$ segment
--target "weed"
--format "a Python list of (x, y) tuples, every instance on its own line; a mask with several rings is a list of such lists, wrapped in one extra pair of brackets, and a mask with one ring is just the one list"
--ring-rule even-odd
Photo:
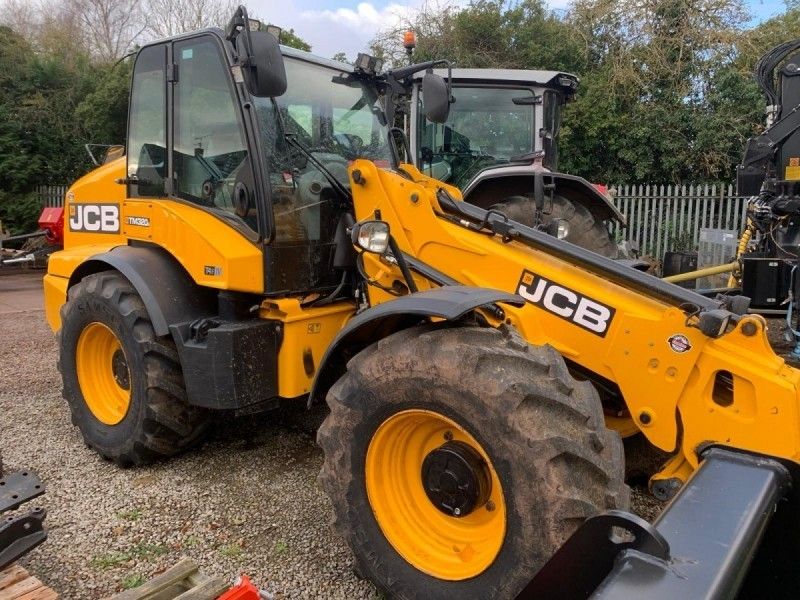
[(123, 579), (121, 586), (123, 590), (127, 590), (141, 586), (145, 581), (144, 575), (139, 574), (132, 574)]
[(142, 511), (137, 508), (133, 509), (119, 512), (117, 515), (118, 518), (128, 521), (136, 521), (142, 516)]
[(224, 556), (231, 558), (236, 558), (241, 556), (244, 552), (242, 547), (237, 544), (233, 543), (224, 545), (218, 547), (218, 551)]
[(126, 563), (135, 558), (143, 559), (147, 559), (167, 554), (168, 550), (164, 545), (140, 543), (127, 550), (112, 552), (96, 556), (90, 560), (90, 565), (95, 568), (104, 569), (112, 568)]

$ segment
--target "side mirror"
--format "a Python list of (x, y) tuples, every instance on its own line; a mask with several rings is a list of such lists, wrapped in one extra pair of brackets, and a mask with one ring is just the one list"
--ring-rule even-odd
[(425, 114), (428, 120), (434, 123), (446, 123), (449, 113), (451, 96), (449, 86), (441, 76), (435, 74), (430, 70), (425, 73), (422, 82), (422, 86), (424, 109)]
[(286, 72), (283, 58), (278, 40), (273, 34), (263, 31), (253, 31), (236, 37), (236, 48), (240, 57), (246, 58), (243, 65), (243, 73), (245, 84), (252, 95), (259, 97), (278, 97), (285, 93), (287, 86)]

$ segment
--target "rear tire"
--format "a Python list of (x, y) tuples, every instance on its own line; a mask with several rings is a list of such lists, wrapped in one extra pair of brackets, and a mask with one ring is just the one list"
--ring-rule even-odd
[[(347, 372), (330, 390), (327, 400), (332, 412), (318, 432), (318, 442), (326, 454), (319, 480), (333, 503), (336, 527), (355, 554), (356, 570), (392, 598), (513, 598), (554, 552), (586, 518), (604, 509), (628, 507), (629, 491), (623, 482), (624, 458), (620, 436), (606, 428), (597, 391), (588, 383), (573, 379), (560, 355), (550, 346), (531, 346), (513, 330), (470, 327), (444, 328), (419, 327), (396, 333), (365, 349), (349, 362)], [(506, 517), (499, 544), (472, 544), (478, 567), (473, 574), (434, 560), (433, 548), (452, 548), (459, 559), (471, 560), (462, 541), (473, 533), (465, 518), (426, 511), (414, 489), (426, 489), (421, 476), (400, 477), (397, 464), (409, 474), (420, 473), (420, 452), (411, 443), (415, 431), (429, 424), (426, 416), (456, 425), (443, 435), (428, 435), (435, 445), (444, 443), (450, 430), (474, 442), (501, 486), (500, 503), (479, 505), (468, 517), (488, 518), (502, 508)], [(375, 464), (373, 452), (391, 426), (409, 415), (420, 415), (419, 427), (412, 421), (397, 429), (399, 438), (389, 448), (392, 459)], [(437, 522), (444, 520), (446, 526), (465, 527), (463, 537), (436, 537)], [(394, 496), (401, 498), (397, 511), (386, 513), (383, 505)]]
[[(596, 221), (593, 215), (585, 206), (572, 202), (566, 198), (557, 195), (552, 198), (552, 207), (548, 214), (541, 215), (542, 223), (547, 224), (554, 219), (562, 219), (569, 223), (569, 233), (564, 239), (569, 242), (610, 258), (618, 258), (619, 250), (611, 238), (605, 223)], [(535, 221), (535, 202), (530, 198), (525, 196), (513, 196), (490, 208), (501, 212), (513, 220), (533, 228), (541, 223)]]
[[(187, 404), (183, 377), (176, 349), (171, 339), (157, 337), (143, 302), (131, 284), (118, 272), (106, 271), (88, 276), (70, 289), (68, 302), (61, 309), (62, 328), (59, 333), (59, 363), (63, 384), (63, 395), (70, 407), (73, 424), (79, 428), (86, 443), (104, 457), (122, 466), (140, 465), (173, 455), (199, 441), (209, 422), (210, 412)], [(110, 372), (119, 389), (110, 383), (104, 387), (96, 383), (106, 377), (105, 368)], [(114, 352), (109, 357), (109, 345)]]

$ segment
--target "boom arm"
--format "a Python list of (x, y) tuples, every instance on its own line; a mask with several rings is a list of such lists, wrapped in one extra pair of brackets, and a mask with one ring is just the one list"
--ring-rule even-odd
[[(361, 173), (352, 185), (357, 219), (375, 218), (376, 210), (389, 224), (401, 250), (415, 259), (412, 264), (418, 274), (417, 285), (422, 290), (435, 286), (437, 274), (462, 284), (498, 289), (519, 294), (528, 300), (524, 307), (506, 309), (505, 320), (520, 330), (529, 343), (553, 345), (577, 371), (592, 379), (619, 387), (619, 396), (636, 426), (660, 449), (677, 452), (670, 471), (683, 480), (698, 466), (698, 451), (708, 442), (800, 461), (800, 414), (798, 407), (800, 372), (786, 365), (769, 347), (764, 319), (754, 315), (731, 317), (719, 304), (640, 273), (627, 273), (615, 262), (473, 207), (475, 220), (461, 212), (456, 214), (436, 192), (444, 186), (409, 166), (402, 167), (409, 178), (378, 169), (368, 161), (357, 161), (351, 168)], [(394, 265), (369, 254), (367, 270), (389, 288), (393, 280), (403, 281)], [(723, 331), (700, 330), (698, 314), (716, 313)], [(388, 293), (371, 287), (370, 299), (373, 304), (392, 299)], [(458, 199), (458, 191), (446, 186), (448, 195)]]

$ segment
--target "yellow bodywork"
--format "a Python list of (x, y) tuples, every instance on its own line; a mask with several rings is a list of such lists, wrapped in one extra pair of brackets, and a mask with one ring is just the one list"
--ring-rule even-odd
[[(717, 339), (708, 338), (689, 323), (683, 311), (530, 247), (473, 231), (441, 217), (435, 191), (444, 184), (428, 178), (408, 164), (403, 167), (410, 179), (361, 159), (350, 167), (361, 172), (358, 184), (351, 183), (357, 220), (372, 219), (378, 210), (402, 250), (461, 283), (513, 292), (535, 275), (599, 300), (616, 311), (607, 332), (601, 336), (529, 303), (520, 308), (506, 307), (506, 319), (533, 344), (551, 344), (568, 360), (618, 385), (632, 418), (609, 418), (609, 425), (626, 435), (640, 429), (654, 445), (677, 455), (668, 466), (669, 473), (683, 479), (697, 466), (697, 448), (706, 443), (718, 443), (800, 462), (799, 371), (789, 367), (770, 349), (764, 320), (757, 316), (743, 317), (732, 331)], [(69, 278), (80, 264), (116, 246), (136, 242), (156, 244), (175, 257), (199, 286), (261, 294), (264, 288), (263, 256), (261, 247), (201, 207), (168, 199), (125, 199), (125, 186), (114, 182), (125, 175), (124, 158), (95, 170), (75, 184), (67, 196), (67, 218), (82, 203), (110, 203), (119, 206), (120, 231), (107, 233), (65, 231), (65, 250), (52, 255), (45, 283), (47, 318), (54, 331), (60, 327), (59, 308), (66, 300)], [(285, 329), (278, 359), (279, 395), (290, 399), (307, 393), (325, 350), (355, 311), (352, 301), (316, 308), (303, 308), (298, 298), (266, 299), (260, 306), (260, 317), (283, 321)], [(373, 254), (363, 255), (368, 275), (386, 285), (403, 278), (396, 266)], [(375, 286), (369, 288), (371, 305), (395, 299)], [(416, 275), (420, 291), (433, 285)], [(208, 276), (205, 265), (220, 266), (219, 272)], [(670, 340), (678, 336), (682, 342), (677, 351)], [(445, 186), (453, 197), (460, 198), (458, 190)]]
[[(402, 167), (414, 181), (377, 168), (369, 161), (357, 161), (351, 168), (360, 170), (362, 184), (353, 186), (357, 220), (374, 218), (376, 209), (389, 224), (400, 249), (464, 284), (518, 292), (524, 270), (599, 300), (615, 309), (614, 319), (603, 338), (530, 303), (520, 308), (506, 307), (506, 319), (533, 344), (552, 344), (565, 358), (617, 384), (636, 425), (655, 446), (667, 452), (677, 451), (684, 457), (669, 465), (671, 476), (685, 478), (698, 464), (696, 451), (704, 443), (718, 443), (800, 462), (800, 371), (790, 367), (772, 351), (767, 338), (765, 320), (755, 315), (743, 317), (732, 331), (715, 340), (689, 325), (683, 311), (624, 287), (570, 263), (518, 243), (505, 243), (498, 237), (472, 232), (435, 214), (440, 211), (435, 193), (442, 183), (428, 178), (408, 164)], [(372, 255), (366, 262), (369, 274), (388, 285), (393, 278), (402, 281), (398, 269)], [(673, 336), (683, 336), (689, 343), (689, 351), (675, 351), (669, 342)], [(370, 288), (371, 302), (386, 301), (391, 296), (375, 288)], [(431, 286), (421, 277), (415, 277), (420, 290)], [(612, 424), (625, 431), (630, 423), (616, 421)], [(459, 197), (457, 189), (447, 188), (452, 196)]]
[[(118, 246), (130, 243), (151, 243), (163, 248), (176, 258), (199, 286), (261, 294), (264, 288), (263, 255), (261, 248), (219, 218), (197, 206), (170, 199), (125, 199), (125, 185), (115, 182), (125, 176), (125, 160), (124, 156), (93, 171), (76, 182), (67, 193), (65, 205), (65, 249), (51, 255), (44, 280), (46, 319), (54, 332), (61, 328), (60, 309), (66, 301), (70, 278), (81, 264)], [(284, 339), (278, 359), (278, 389), (280, 397), (293, 398), (309, 393), (315, 372), (325, 351), (354, 310), (352, 303), (344, 303), (318, 308), (301, 308), (298, 298), (285, 298), (262, 303), (260, 317), (284, 321)], [(81, 205), (114, 205), (119, 207), (119, 231), (115, 233), (72, 231), (69, 218), (77, 214)], [(211, 275), (204, 269), (208, 264), (219, 268)]]

